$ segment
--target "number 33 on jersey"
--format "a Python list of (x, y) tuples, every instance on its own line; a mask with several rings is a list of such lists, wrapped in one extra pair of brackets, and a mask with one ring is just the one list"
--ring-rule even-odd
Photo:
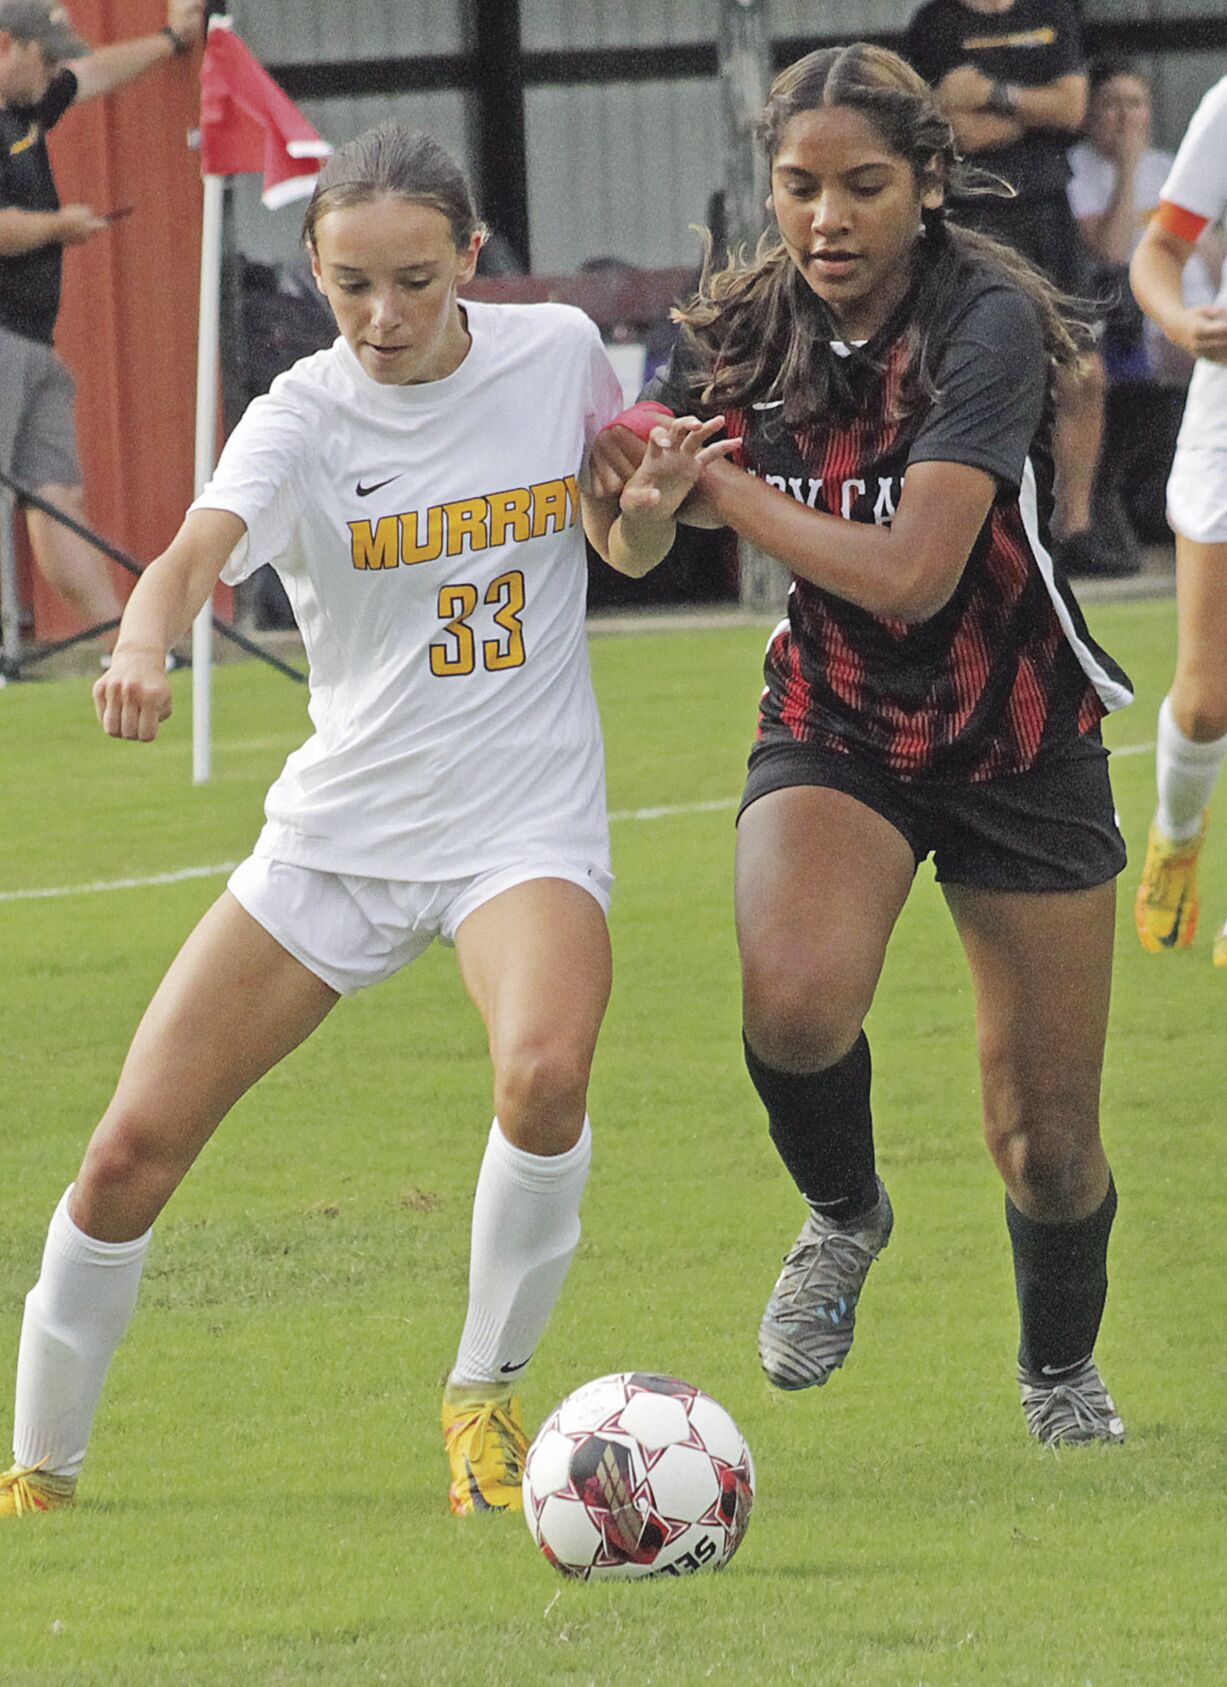
[[(353, 568), (363, 570), (415, 566), (541, 538), (577, 524), (581, 516), (577, 477), (571, 474), (528, 486), (434, 505), (424, 512), (411, 509), (377, 519), (364, 518), (349, 522)], [(477, 640), (469, 621), (481, 602), (492, 607), (492, 618), (503, 637), (481, 641), (481, 660), (489, 670), (520, 666), (525, 658), (521, 613), (525, 606), (525, 576), (520, 569), (499, 575), (484, 591), (470, 582), (444, 584), (438, 591), (438, 616), (445, 624), (450, 640), (430, 643), (430, 671), (438, 677), (472, 673), (476, 664)]]

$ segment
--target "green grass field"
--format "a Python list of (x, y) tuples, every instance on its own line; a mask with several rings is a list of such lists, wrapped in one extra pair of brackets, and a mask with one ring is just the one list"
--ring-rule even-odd
[[(1121, 1195), (1100, 1361), (1130, 1429), (1127, 1446), (1046, 1452), (1026, 1437), (1012, 1375), (1017, 1329), (1000, 1188), (980, 1142), (969, 985), (943, 904), (924, 868), (897, 935), (873, 1014), (879, 1156), (898, 1213), (894, 1242), (871, 1279), (851, 1363), (821, 1394), (774, 1396), (758, 1372), (753, 1338), (763, 1301), (801, 1216), (741, 1066), (731, 897), (732, 813), (757, 695), (762, 629), (725, 628), (598, 637), (592, 650), (607, 732), (617, 885), (613, 922), (617, 979), (591, 1095), (598, 1143), (581, 1251), (524, 1395), (531, 1423), (587, 1377), (632, 1366), (679, 1372), (722, 1398), (747, 1434), (759, 1465), (756, 1511), (742, 1552), (723, 1576), (633, 1585), (564, 1583), (536, 1553), (519, 1519), (452, 1520), (435, 1413), (462, 1316), (469, 1200), (490, 1114), (483, 1035), (444, 950), (342, 1010), (233, 1114), (159, 1224), (137, 1321), (115, 1362), (76, 1511), (0, 1529), (0, 1680), (6, 1687), (181, 1684), (528, 1683), (1159, 1684), (1225, 1679), (1225, 1457), (1223, 1039), (1227, 976), (1209, 964), (1211, 932), (1227, 911), (1227, 826), (1207, 846), (1205, 927), (1193, 954), (1154, 959), (1136, 947), (1124, 880), (1104, 1125)], [(305, 728), (303, 691), (252, 663), (217, 672), (215, 781), (190, 786), (189, 676), (174, 680), (181, 711), (152, 749), (102, 739), (82, 680), (0, 693), (0, 1024), (4, 1216), (0, 1231), (0, 1437), (7, 1456), (12, 1357), (51, 1208), (71, 1176), (144, 1003), (184, 933), (221, 888), (221, 873), (154, 886), (14, 899), (13, 891), (98, 885), (238, 860), (256, 835), (264, 789)], [(1171, 670), (1174, 617), (1170, 602), (1101, 608), (1095, 630), (1135, 675), (1140, 701), (1109, 724), (1118, 802), (1136, 866), (1152, 802), (1154, 713)]]

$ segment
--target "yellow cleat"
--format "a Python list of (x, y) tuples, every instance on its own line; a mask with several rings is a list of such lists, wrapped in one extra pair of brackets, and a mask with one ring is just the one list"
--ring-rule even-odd
[(1152, 824), (1149, 834), (1147, 854), (1135, 905), (1135, 917), (1139, 938), (1144, 949), (1155, 954), (1188, 947), (1192, 944), (1198, 923), (1199, 897), (1197, 882), (1197, 861), (1206, 831), (1208, 816), (1203, 818), (1200, 832), (1189, 840), (1170, 841)]
[(16, 1465), (0, 1475), (0, 1517), (33, 1514), (71, 1506), (74, 1502), (77, 1479), (73, 1477), (59, 1477), (43, 1473), (39, 1466), (28, 1467)]
[(522, 1478), (528, 1442), (521, 1420), (519, 1399), (507, 1397), (456, 1402), (444, 1399), (441, 1418), (452, 1478), (449, 1493), (450, 1510), (459, 1517), (489, 1511), (522, 1510)]
[(1212, 955), (1213, 964), (1217, 967), (1227, 968), (1227, 925), (1226, 923), (1215, 939)]

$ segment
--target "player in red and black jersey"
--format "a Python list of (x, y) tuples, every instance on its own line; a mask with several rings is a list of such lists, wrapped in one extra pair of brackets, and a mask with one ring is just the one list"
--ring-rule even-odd
[(1004, 246), (944, 222), (944, 196), (962, 180), (951, 129), (926, 84), (894, 53), (862, 45), (813, 53), (776, 79), (763, 119), (779, 240), (706, 280), (683, 316), (684, 351), (649, 395), (664, 408), (630, 413), (606, 438), (586, 504), (590, 537), (617, 568), (640, 575), (664, 558), (680, 521), (729, 527), (793, 571), (789, 616), (769, 642), (762, 707), (739, 821), (737, 891), (747, 1061), (780, 1153), (811, 1209), (765, 1312), (758, 1347), (768, 1377), (785, 1389), (824, 1383), (849, 1352), (860, 1289), (894, 1222), (873, 1158), (869, 1048), (861, 1026), (918, 863), (931, 853), (976, 981), (986, 1138), (1005, 1183), (1021, 1315), (1020, 1383), (1030, 1431), (1046, 1442), (1123, 1439), (1123, 1427), (1091, 1357), (1106, 1297), (1106, 1252), (1117, 1199), (1098, 1130), (1099, 1086), (1109, 994), (1116, 875), (1124, 863), (1098, 727), (1104, 712), (1129, 700), (1128, 680), (1094, 643), (1050, 556), (1048, 438), (1052, 379), (1080, 350), (1047, 281)]

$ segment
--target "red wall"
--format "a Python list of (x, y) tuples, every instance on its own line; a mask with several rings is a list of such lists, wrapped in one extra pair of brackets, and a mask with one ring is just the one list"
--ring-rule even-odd
[[(173, 534), (192, 495), (195, 363), (198, 304), (201, 188), (198, 157), (185, 142), (198, 120), (198, 53), (158, 67), (114, 94), (71, 110), (52, 133), (50, 143), (61, 199), (107, 209), (132, 203), (134, 213), (86, 245), (65, 250), (65, 290), (56, 344), (78, 382), (77, 420), (91, 526), (143, 562), (155, 556)], [(72, 0), (73, 22), (96, 45), (158, 30), (165, 21), (165, 0)], [(33, 587), (37, 637), (51, 638), (76, 629), (78, 623), (62, 600), (36, 578)], [(113, 568), (125, 594), (130, 577)]]

